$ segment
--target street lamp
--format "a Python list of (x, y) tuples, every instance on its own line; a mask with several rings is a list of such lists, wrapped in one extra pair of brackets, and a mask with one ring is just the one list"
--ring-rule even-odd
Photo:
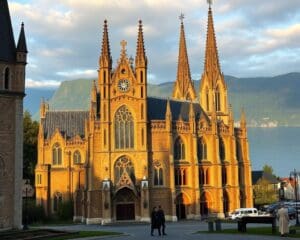
[(296, 204), (296, 225), (294, 226), (300, 226), (298, 215), (298, 177), (300, 176), (300, 172), (297, 172), (295, 168), (294, 171), (290, 172), (290, 181), (293, 177), (295, 182), (294, 187), (295, 198)]
[(24, 221), (23, 230), (28, 230), (28, 208), (27, 203), (28, 199), (27, 201), (28, 195), (28, 189), (27, 189), (29, 184), (30, 184), (29, 180), (27, 179), (25, 183), (25, 210), (24, 208), (25, 216)]

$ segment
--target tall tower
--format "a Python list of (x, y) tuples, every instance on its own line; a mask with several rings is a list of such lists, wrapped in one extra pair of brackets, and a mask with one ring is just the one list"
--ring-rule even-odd
[(213, 111), (215, 110), (218, 118), (223, 120), (227, 125), (229, 114), (227, 98), (227, 86), (225, 82), (224, 77), (221, 71), (219, 60), (216, 40), (214, 28), (213, 17), (211, 6), (211, 1), (209, 1), (210, 5), (209, 4), (208, 17), (207, 34), (205, 56), (204, 71), (202, 75), (200, 87), (200, 104), (211, 118), (211, 116)]
[(25, 37), (24, 24), (22, 24), (17, 47), (15, 43), (10, 16), (7, 0), (2, 0), (0, 3), (0, 89), (0, 107), (1, 111), (0, 116), (0, 183), (0, 229), (21, 228), (22, 222), (22, 181), (23, 159), (23, 99), (25, 95), (24, 91), (25, 85), (25, 70), (27, 54), (26, 38)]
[(184, 16), (182, 13), (180, 16), (181, 23), (180, 30), (179, 52), (178, 58), (177, 77), (174, 87), (172, 97), (176, 99), (185, 100), (190, 100), (194, 101), (196, 99), (196, 95), (193, 84), (191, 78), (191, 76), (189, 64), (185, 37), (184, 26), (183, 22)]

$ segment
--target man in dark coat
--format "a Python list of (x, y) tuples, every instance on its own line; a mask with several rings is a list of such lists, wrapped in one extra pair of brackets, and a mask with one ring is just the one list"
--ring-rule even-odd
[(161, 206), (159, 206), (158, 213), (159, 218), (161, 223), (162, 229), (162, 233), (163, 235), (167, 235), (165, 232), (165, 215), (163, 209), (162, 210)]
[(160, 232), (161, 225), (161, 221), (159, 217), (158, 212), (156, 207), (153, 207), (153, 209), (151, 215), (151, 236), (154, 236), (153, 231), (154, 233), (154, 229), (158, 229), (159, 236), (161, 236), (161, 230)]

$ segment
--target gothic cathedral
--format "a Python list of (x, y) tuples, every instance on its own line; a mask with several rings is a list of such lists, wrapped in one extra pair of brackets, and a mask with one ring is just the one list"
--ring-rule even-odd
[(15, 42), (12, 27), (7, 0), (1, 0), (0, 3), (0, 89), (0, 187), (0, 231), (4, 229), (18, 228), (22, 228), (22, 200), (23, 142), (23, 99), (25, 95), (25, 70), (27, 58), (27, 48), (24, 28), (24, 24), (22, 24), (17, 46)]
[(249, 154), (245, 113), (241, 114), (240, 127), (235, 127), (232, 109), (228, 102), (227, 89), (219, 62), (211, 6), (209, 8), (204, 70), (201, 81), (198, 98), (191, 78), (183, 22), (181, 18), (177, 79), (174, 85), (173, 95), (171, 99), (147, 97), (147, 59), (144, 44), (143, 28), (141, 20), (138, 26), (137, 44), (135, 61), (126, 54), (126, 41), (121, 41), (121, 54), (115, 67), (113, 69), (109, 41), (107, 21), (104, 21), (104, 27), (101, 54), (99, 60), (98, 81), (94, 83), (91, 91), (89, 111), (50, 111), (47, 103), (42, 102), (40, 110), (41, 119), (38, 139), (38, 163), (36, 167), (36, 202), (42, 204), (48, 214), (56, 213), (62, 202), (71, 201), (74, 205), (74, 220), (90, 224), (99, 222), (103, 224), (122, 220), (148, 221), (152, 207), (161, 205), (164, 210), (167, 220), (174, 221), (182, 219), (201, 219), (211, 216), (222, 218), (235, 209), (241, 207), (251, 207), (253, 203), (251, 176), (251, 165)]

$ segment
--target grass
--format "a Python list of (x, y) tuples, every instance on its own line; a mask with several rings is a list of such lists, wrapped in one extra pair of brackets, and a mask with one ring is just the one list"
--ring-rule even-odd
[(119, 235), (123, 234), (118, 232), (114, 232), (96, 231), (80, 231), (78, 232), (64, 236), (57, 237), (47, 238), (47, 240), (63, 240), (70, 239), (83, 238), (89, 237), (104, 236), (108, 236)]
[(49, 226), (54, 225), (58, 226), (71, 225), (76, 225), (81, 223), (75, 222), (72, 220), (61, 220), (55, 219), (51, 219), (49, 220), (45, 220), (40, 222), (36, 222), (29, 224), (29, 227), (36, 227), (48, 225)]
[[(259, 227), (257, 228), (247, 228), (247, 232), (245, 233), (238, 232), (237, 229), (224, 229), (220, 231), (208, 232), (210, 231), (199, 231), (195, 233), (214, 233), (231, 234), (250, 235), (261, 235), (276, 236), (272, 234), (272, 230), (271, 227)], [(300, 228), (300, 227), (295, 227), (293, 226), (289, 228), (292, 229), (296, 229), (298, 232), (295, 234), (289, 234), (289, 237), (292, 238), (300, 238), (300, 232), (299, 234)], [(279, 235), (278, 230), (277, 228), (277, 235)]]

